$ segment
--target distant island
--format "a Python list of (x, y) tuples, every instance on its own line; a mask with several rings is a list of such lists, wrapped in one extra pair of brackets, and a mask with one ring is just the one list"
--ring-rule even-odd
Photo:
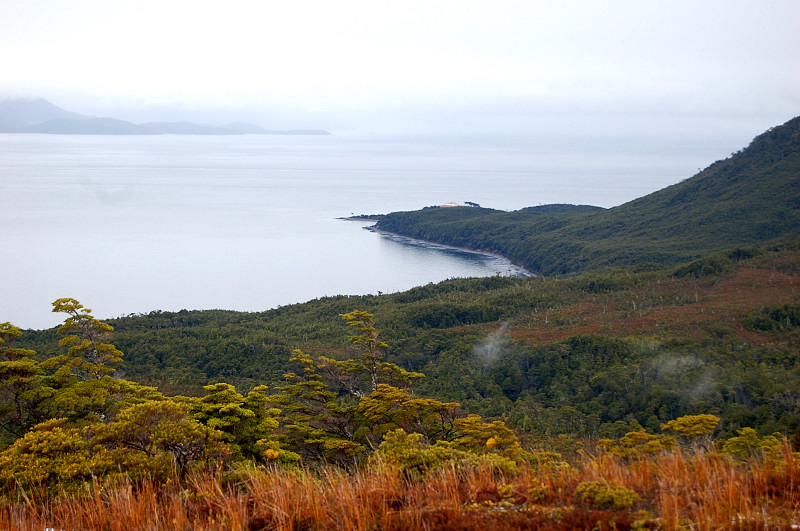
[(312, 129), (284, 130), (268, 130), (258, 125), (241, 122), (237, 122), (221, 126), (197, 124), (190, 122), (150, 122), (139, 124), (108, 117), (93, 117), (72, 112), (61, 108), (42, 98), (33, 99), (10, 99), (0, 101), (0, 133), (76, 134), (91, 135), (153, 135), (168, 134), (191, 135), (236, 135), (253, 134), (276, 135), (329, 135), (329, 131)]

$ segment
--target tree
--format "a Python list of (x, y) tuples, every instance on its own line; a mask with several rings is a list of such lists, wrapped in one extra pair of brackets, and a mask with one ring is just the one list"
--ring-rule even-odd
[(407, 474), (421, 476), (428, 472), (464, 459), (468, 458), (469, 452), (455, 448), (450, 442), (440, 441), (432, 445), (426, 443), (422, 434), (418, 433), (407, 433), (402, 429), (396, 429), (385, 434), (384, 439), (372, 459), (396, 464), (400, 470)]
[(281, 444), (301, 456), (310, 460), (330, 460), (344, 464), (352, 463), (355, 458), (367, 449), (353, 440), (356, 428), (353, 418), (355, 406), (342, 404), (337, 399), (337, 393), (328, 388), (313, 359), (300, 349), (296, 349), (289, 360), (302, 366), (302, 375), (291, 372), (284, 375), (286, 385), (276, 387), (278, 393), (270, 396), (269, 400), (281, 409), (279, 417), (280, 428), (274, 436)]
[(90, 435), (93, 445), (99, 445), (112, 453), (114, 462), (128, 465), (124, 468), (133, 472), (156, 474), (160, 479), (167, 479), (175, 465), (180, 473), (184, 474), (194, 468), (222, 464), (231, 457), (231, 450), (223, 441), (223, 433), (206, 425), (191, 417), (189, 405), (167, 399), (148, 401), (133, 405), (120, 412), (113, 421), (106, 424), (96, 423), (86, 428), (85, 432)]
[(380, 340), (377, 330), (373, 324), (373, 314), (359, 310), (339, 315), (349, 325), (359, 332), (348, 338), (356, 351), (355, 357), (342, 360), (337, 360), (326, 357), (319, 357), (317, 366), (326, 377), (350, 395), (359, 398), (378, 390), (379, 384), (384, 383), (406, 388), (410, 387), (414, 381), (425, 376), (421, 373), (408, 371), (395, 364), (382, 361), (383, 351), (388, 348), (388, 344)]
[(0, 454), (0, 485), (6, 486), (6, 492), (22, 491), (35, 494), (44, 491), (51, 494), (80, 489), (87, 481), (117, 473), (137, 478), (147, 477), (164, 482), (175, 474), (176, 469), (182, 475), (192, 470), (224, 464), (230, 457), (230, 449), (222, 440), (222, 433), (202, 424), (190, 416), (188, 405), (165, 399), (141, 402), (122, 410), (112, 422), (95, 422), (78, 427), (65, 418), (51, 419), (35, 426)]
[(423, 374), (406, 370), (394, 364), (381, 361), (383, 357), (383, 351), (388, 349), (388, 344), (378, 339), (379, 335), (373, 324), (373, 314), (355, 309), (354, 311), (339, 315), (348, 325), (356, 329), (360, 333), (350, 336), (349, 340), (357, 348), (356, 367), (361, 369), (369, 377), (370, 391), (376, 391), (379, 383), (388, 383), (405, 387), (410, 387), (415, 379), (424, 378)]
[(666, 431), (670, 430), (675, 432), (687, 442), (696, 442), (703, 445), (709, 440), (711, 434), (719, 424), (720, 418), (714, 415), (708, 414), (701, 414), (699, 415), (687, 415), (668, 422), (662, 425), (662, 430)]
[(302, 365), (302, 375), (292, 372), (283, 375), (287, 385), (277, 387), (279, 393), (269, 398), (281, 409), (279, 437), (287, 447), (308, 458), (328, 460), (342, 464), (351, 464), (370, 447), (375, 448), (385, 432), (398, 426), (397, 397), (402, 402), (408, 402), (412, 397), (399, 388), (388, 384), (392, 383), (408, 389), (415, 380), (425, 375), (406, 370), (394, 364), (382, 361), (384, 351), (389, 345), (379, 340), (377, 330), (373, 325), (373, 315), (364, 311), (357, 310), (339, 315), (358, 332), (349, 338), (356, 351), (356, 356), (342, 360), (321, 356), (314, 359), (299, 349), (294, 351), (289, 361)]
[(777, 458), (783, 449), (783, 445), (779, 438), (780, 434), (766, 435), (760, 438), (754, 429), (749, 427), (745, 427), (737, 430), (738, 435), (723, 442), (721, 451), (732, 455), (740, 459), (745, 460), (754, 456), (756, 457)]
[(459, 404), (455, 402), (445, 403), (434, 399), (414, 398), (405, 390), (385, 384), (379, 384), (377, 390), (360, 399), (356, 410), (360, 418), (370, 431), (368, 439), (369, 444), (373, 449), (388, 432), (399, 429), (409, 433), (419, 433), (429, 441), (448, 440), (453, 437), (455, 430), (454, 424)]
[(146, 399), (161, 396), (155, 389), (124, 380), (112, 378), (110, 374), (115, 370), (109, 365), (122, 360), (122, 352), (106, 341), (113, 330), (111, 326), (94, 318), (90, 310), (74, 299), (62, 298), (53, 302), (53, 311), (67, 313), (68, 317), (58, 330), (58, 334), (66, 334), (59, 342), (60, 346), (69, 347), (66, 353), (44, 360), (40, 365), (46, 372), (37, 391), (44, 398), (39, 406), (43, 418), (67, 418), (73, 422), (92, 422), (100, 420), (110, 420), (114, 413), (127, 406)]
[(62, 377), (76, 376), (80, 379), (94, 378), (99, 379), (115, 370), (108, 364), (121, 362), (122, 353), (111, 344), (104, 342), (110, 335), (113, 330), (111, 326), (96, 319), (91, 314), (91, 309), (86, 308), (75, 299), (63, 298), (53, 302), (53, 312), (63, 312), (69, 315), (58, 330), (58, 334), (67, 334), (59, 341), (59, 345), (68, 347), (67, 354), (48, 360), (48, 365), (55, 367), (60, 366), (57, 374)]
[(36, 351), (12, 347), (14, 340), (23, 334), (19, 328), (7, 322), (0, 323), (0, 426), (5, 434), (0, 435), (0, 441), (11, 441), (22, 436), (35, 422), (36, 415), (34, 410), (39, 399), (34, 391), (38, 383), (37, 379), (44, 372), (34, 358)]
[(321, 357), (313, 359), (301, 350), (295, 350), (290, 361), (302, 365), (302, 375), (292, 372), (285, 374), (286, 385), (277, 388), (279, 393), (269, 398), (281, 409), (279, 435), (287, 447), (309, 458), (326, 460), (346, 464), (352, 463), (369, 449), (376, 449), (386, 433), (398, 429), (419, 433), (430, 440), (452, 437), (455, 432), (454, 424), (459, 404), (414, 397), (410, 390), (412, 383), (425, 375), (404, 369), (394, 364), (382, 361), (382, 353), (389, 345), (380, 341), (370, 313), (357, 310), (340, 316), (360, 333), (350, 336), (350, 341), (356, 348), (356, 356), (343, 360)]
[(218, 383), (203, 387), (209, 393), (200, 399), (191, 400), (191, 409), (195, 417), (202, 423), (221, 432), (223, 440), (228, 443), (237, 458), (258, 459), (262, 457), (258, 441), (269, 438), (274, 430), (278, 427), (278, 422), (274, 417), (281, 413), (279, 409), (267, 407), (266, 386), (260, 386), (251, 391), (246, 397), (237, 392), (232, 385), (225, 383)]
[(519, 441), (514, 432), (501, 421), (485, 422), (478, 414), (470, 414), (463, 418), (457, 419), (454, 423), (459, 432), (459, 436), (453, 441), (456, 448), (479, 453), (495, 453), (511, 458), (518, 458), (522, 452)]
[(69, 426), (67, 419), (52, 419), (35, 426), (0, 454), (0, 485), (5, 485), (5, 492), (11, 493), (19, 490), (35, 495), (42, 493), (42, 489), (49, 494), (77, 489), (86, 481), (109, 470), (112, 464), (107, 452), (93, 450), (88, 439), (79, 428)]

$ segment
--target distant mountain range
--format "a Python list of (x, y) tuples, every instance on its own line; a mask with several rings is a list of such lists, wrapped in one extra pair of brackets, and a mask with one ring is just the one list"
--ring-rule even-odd
[(61, 108), (42, 98), (34, 99), (12, 99), (0, 101), (0, 133), (82, 134), (93, 135), (147, 135), (170, 134), (193, 135), (232, 135), (255, 134), (292, 135), (329, 135), (327, 130), (268, 130), (254, 124), (238, 122), (222, 126), (199, 124), (188, 122), (151, 122), (139, 124), (108, 117), (95, 117), (78, 114)]

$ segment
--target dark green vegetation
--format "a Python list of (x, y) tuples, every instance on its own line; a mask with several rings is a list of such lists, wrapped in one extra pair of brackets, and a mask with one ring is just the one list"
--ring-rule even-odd
[(424, 375), (385, 361), (384, 352), (388, 347), (373, 325), (373, 315), (359, 309), (339, 316), (351, 330), (348, 342), (353, 351), (343, 359), (321, 356), (313, 357), (296, 348), (289, 360), (294, 370), (285, 373), (280, 384), (257, 386), (244, 395), (227, 383), (205, 384), (203, 397), (165, 396), (156, 389), (111, 375), (124, 354), (108, 341), (113, 327), (92, 317), (91, 311), (72, 298), (55, 300), (52, 310), (69, 315), (58, 331), (60, 352), (37, 362), (35, 351), (15, 345), (22, 332), (9, 323), (0, 323), (0, 504), (11, 497), (27, 501), (85, 489), (88, 482), (148, 479), (163, 482), (186, 478), (189, 473), (206, 473), (251, 465), (309, 466), (336, 465), (352, 470), (373, 460), (394, 463), (412, 476), (449, 463), (467, 465), (485, 464), (509, 472), (534, 457), (522, 448), (515, 433), (500, 420), (486, 422), (478, 415), (464, 412), (458, 403), (418, 397), (411, 386)]
[[(800, 327), (798, 323), (800, 268), (800, 247), (795, 242), (761, 248), (744, 248), (718, 253), (683, 266), (656, 271), (591, 273), (564, 279), (511, 278), (456, 279), (391, 295), (326, 298), (262, 313), (212, 312), (156, 312), (108, 321), (115, 327), (114, 343), (125, 355), (117, 374), (174, 393), (204, 395), (203, 384), (229, 381), (245, 392), (261, 384), (277, 384), (294, 365), (288, 362), (293, 349), (300, 348), (312, 355), (342, 359), (353, 353), (346, 330), (338, 315), (359, 307), (372, 313), (389, 348), (384, 353), (387, 362), (427, 375), (413, 385), (418, 394), (461, 403), (468, 411), (502, 418), (520, 431), (535, 434), (578, 434), (588, 436), (619, 436), (641, 425), (655, 431), (665, 422), (686, 414), (709, 413), (721, 416), (723, 433), (732, 434), (743, 426), (756, 426), (763, 435), (777, 431), (792, 434), (800, 422)], [(36, 350), (42, 358), (58, 353), (55, 331), (29, 331), (16, 344)]]
[(390, 213), (378, 221), (376, 227), (381, 230), (445, 244), (500, 253), (530, 270), (550, 276), (621, 267), (649, 268), (680, 263), (736, 246), (757, 244), (780, 238), (800, 237), (800, 121), (798, 117), (755, 138), (747, 148), (713, 164), (690, 179), (617, 207), (597, 210), (585, 207), (553, 206), (535, 207), (509, 212), (480, 208), (423, 209), (419, 211)]

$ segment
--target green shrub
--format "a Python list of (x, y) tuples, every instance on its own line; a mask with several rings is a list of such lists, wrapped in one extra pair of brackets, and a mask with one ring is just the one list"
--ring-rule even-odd
[(643, 500), (636, 492), (623, 486), (615, 485), (603, 480), (598, 480), (580, 483), (575, 490), (575, 495), (585, 504), (593, 506), (599, 509), (626, 510), (638, 502)]
[(654, 455), (673, 448), (675, 443), (675, 438), (671, 436), (650, 434), (643, 429), (638, 431), (629, 432), (618, 441), (614, 441), (610, 439), (601, 439), (598, 444), (612, 454), (622, 458), (629, 459), (647, 455)]
[(708, 437), (718, 425), (720, 421), (720, 417), (709, 414), (702, 414), (698, 415), (687, 415), (668, 422), (662, 425), (662, 430), (671, 430), (677, 433), (685, 439), (694, 440)]
[(738, 435), (727, 440), (723, 443), (721, 451), (734, 456), (740, 459), (747, 459), (753, 456), (763, 456), (767, 458), (775, 458), (780, 455), (782, 448), (781, 440), (774, 435), (767, 435), (760, 438), (757, 433), (753, 428), (746, 427), (737, 431)]
[(467, 452), (453, 448), (448, 442), (440, 441), (433, 445), (429, 445), (422, 442), (423, 435), (419, 433), (407, 433), (402, 429), (396, 429), (386, 434), (376, 453), (377, 458), (396, 465), (403, 471), (420, 474), (439, 468), (454, 461), (463, 459), (467, 456)]

